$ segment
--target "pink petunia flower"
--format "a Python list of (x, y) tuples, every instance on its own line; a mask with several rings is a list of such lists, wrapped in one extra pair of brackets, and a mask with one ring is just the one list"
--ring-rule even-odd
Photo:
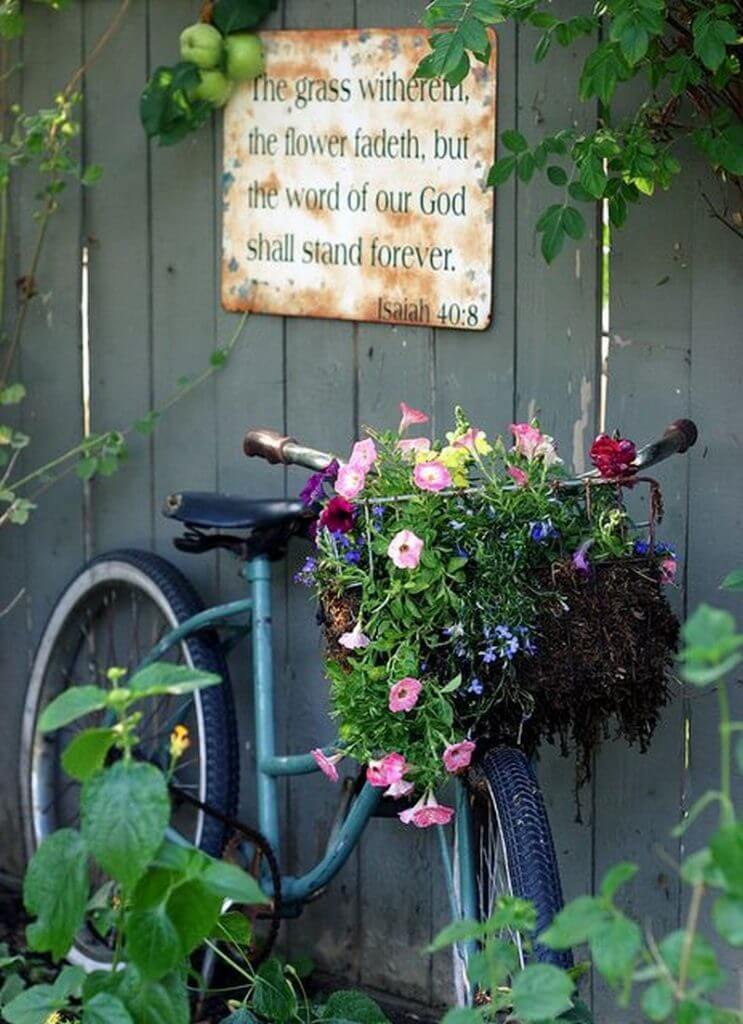
[(543, 434), (534, 454), (535, 459), (541, 459), (546, 468), (550, 468), (554, 465), (561, 464), (563, 460), (557, 456), (557, 449), (553, 439), (550, 435)]
[(377, 450), (373, 439), (369, 438), (362, 441), (356, 442), (353, 447), (350, 459), (348, 464), (362, 470), (365, 474), (376, 461), (378, 457)]
[(324, 752), (321, 748), (316, 748), (311, 751), (311, 755), (322, 772), (331, 782), (337, 782), (339, 778), (339, 774), (336, 765), (342, 760), (345, 755), (340, 752), (329, 757)]
[(412, 824), (419, 828), (426, 828), (436, 825), (444, 825), (450, 822), (454, 814), (454, 809), (438, 803), (430, 790), (412, 807), (401, 812), (397, 815), (403, 824)]
[(354, 528), (354, 508), (346, 498), (335, 496), (330, 500), (321, 513), (318, 520), (318, 527), (326, 528), (332, 532), (348, 533)]
[(418, 565), (425, 542), (411, 531), (405, 529), (398, 532), (389, 544), (387, 553), (397, 567), (403, 569), (415, 569)]
[(537, 449), (543, 438), (542, 432), (528, 423), (521, 423), (519, 424), (512, 424), (510, 428), (514, 436), (514, 450), (520, 454), (526, 457), (529, 462), (533, 461)]
[(629, 439), (612, 437), (603, 433), (597, 436), (590, 449), (590, 458), (602, 477), (613, 478), (630, 473), (637, 453), (635, 444)]
[(364, 487), (366, 478), (365, 472), (362, 468), (351, 463), (341, 466), (335, 482), (335, 489), (337, 493), (348, 500), (352, 499), (358, 495)]
[(447, 771), (451, 773), (457, 773), (467, 768), (470, 764), (472, 759), (472, 755), (476, 745), (474, 741), (464, 740), (457, 743), (451, 744), (446, 747), (443, 756), (444, 765)]
[(406, 712), (411, 710), (417, 703), (422, 687), (422, 683), (418, 679), (410, 677), (405, 677), (397, 682), (390, 688), (389, 697), (389, 709), (393, 712)]
[(368, 647), (371, 641), (361, 630), (360, 623), (357, 623), (353, 630), (345, 633), (340, 636), (338, 640), (339, 644), (348, 650), (362, 649)]
[(388, 787), (383, 794), (384, 797), (388, 797), (394, 799), (400, 799), (410, 794), (415, 788), (413, 783), (405, 780), (401, 780)]
[(677, 563), (676, 559), (670, 557), (662, 560), (660, 564), (660, 579), (662, 584), (672, 584), (676, 581)]
[(398, 753), (391, 753), (378, 760), (371, 760), (367, 766), (366, 777), (368, 782), (375, 787), (388, 787), (402, 781), (404, 774), (408, 767), (405, 757)]
[(404, 402), (400, 402), (400, 409), (402, 417), (399, 427), (399, 433), (401, 434), (405, 432), (410, 425), (419, 424), (427, 423), (429, 418), (425, 413), (410, 407)]
[(451, 474), (445, 465), (438, 461), (419, 462), (415, 467), (413, 476), (415, 484), (421, 489), (435, 492), (443, 490), (451, 486), (452, 482)]
[(508, 466), (507, 469), (508, 474), (514, 481), (518, 487), (526, 487), (529, 483), (529, 478), (527, 473), (523, 470), (514, 466)]
[(404, 454), (408, 454), (414, 452), (426, 452), (430, 450), (431, 446), (430, 439), (421, 437), (407, 439), (401, 438), (397, 443), (396, 447)]
[(471, 426), (463, 435), (453, 440), (452, 447), (462, 447), (475, 454), (484, 449), (486, 454), (490, 447), (485, 432), (482, 430)]

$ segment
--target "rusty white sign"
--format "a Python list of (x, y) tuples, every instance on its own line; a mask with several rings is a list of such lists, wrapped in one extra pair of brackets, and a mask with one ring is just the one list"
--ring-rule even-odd
[(484, 183), (495, 157), (496, 45), (489, 65), (478, 65), (461, 85), (412, 77), (419, 60), (428, 52), (426, 33), (419, 29), (379, 30), (280, 31), (264, 33), (266, 75), (237, 89), (226, 108), (224, 141), (222, 302), (227, 310), (289, 315), (418, 324), (476, 330), (487, 328), (491, 318), (493, 192)]

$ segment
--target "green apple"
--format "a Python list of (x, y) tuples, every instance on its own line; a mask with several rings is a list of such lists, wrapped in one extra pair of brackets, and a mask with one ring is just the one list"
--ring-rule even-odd
[(257, 35), (249, 33), (236, 33), (228, 36), (225, 41), (226, 57), (226, 69), (228, 77), (234, 81), (244, 81), (256, 78), (264, 72), (264, 54), (262, 42)]
[(224, 42), (222, 35), (214, 26), (204, 23), (198, 23), (185, 28), (180, 35), (180, 53), (183, 60), (191, 62), (203, 69), (209, 69), (216, 68), (222, 58)]
[(202, 70), (200, 74), (201, 82), (190, 94), (192, 98), (206, 101), (216, 108), (222, 107), (227, 101), (232, 91), (233, 85), (220, 70)]

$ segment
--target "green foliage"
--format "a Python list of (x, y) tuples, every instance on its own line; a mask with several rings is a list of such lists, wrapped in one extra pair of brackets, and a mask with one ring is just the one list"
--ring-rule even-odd
[(268, 14), (276, 10), (278, 5), (277, 0), (216, 0), (213, 11), (213, 24), (225, 35), (233, 32), (256, 29)]
[[(164, 838), (170, 812), (166, 775), (154, 765), (135, 758), (142, 712), (138, 706), (165, 694), (184, 695), (221, 681), (215, 675), (166, 663), (154, 663), (135, 673), (125, 686), (123, 670), (111, 669), (108, 675), (109, 689), (87, 686), (67, 689), (46, 708), (39, 727), (49, 733), (96, 714), (110, 715), (111, 725), (91, 727), (76, 734), (62, 756), (62, 766), (74, 779), (82, 780), (81, 831), (62, 829), (45, 838), (30, 862), (24, 884), (24, 904), (34, 919), (28, 929), (29, 947), (59, 960), (66, 954), (86, 919), (102, 938), (112, 939), (115, 970), (84, 976), (78, 968), (63, 967), (53, 984), (35, 984), (26, 989), (17, 977), (6, 997), (0, 999), (3, 1019), (13, 1024), (44, 1024), (56, 1010), (88, 1024), (189, 1024), (189, 1006), (185, 981), (189, 955), (208, 939), (216, 951), (229, 941), (231, 951), (250, 941), (250, 930), (235, 928), (226, 915), (220, 932), (216, 927), (225, 898), (250, 907), (268, 902), (257, 881), (232, 864), (218, 861), (191, 847), (175, 845)], [(108, 879), (91, 898), (89, 864)], [(171, 737), (170, 753), (171, 771), (183, 750)], [(0, 966), (14, 966), (8, 958)]]
[[(685, 824), (711, 806), (720, 805), (720, 822), (706, 846), (685, 860), (680, 869), (681, 880), (692, 888), (686, 925), (664, 936), (654, 935), (651, 921), (642, 929), (621, 910), (616, 901), (623, 885), (630, 884), (638, 869), (634, 864), (620, 862), (605, 874), (595, 896), (582, 895), (567, 904), (538, 938), (541, 944), (559, 951), (586, 944), (593, 968), (611, 985), (623, 1018), (633, 994), (645, 1020), (681, 1024), (730, 1024), (741, 1021), (740, 1010), (722, 1006), (714, 997), (726, 979), (715, 951), (722, 941), (737, 949), (743, 946), (743, 822), (737, 820), (730, 797), (730, 734), (743, 728), (743, 723), (730, 721), (725, 693), (725, 670), (720, 668), (716, 677), (720, 707), (721, 789), (705, 795), (690, 813)], [(442, 1024), (489, 1024), (504, 1020), (518, 1022), (566, 1021), (575, 1024), (591, 1024), (591, 1015), (575, 992), (576, 972), (528, 961), (533, 945), (535, 921), (524, 914), (522, 902), (501, 898), (491, 919), (485, 922), (459, 920), (452, 923), (432, 942), (431, 952), (464, 941), (479, 943), (479, 950), (469, 961), (469, 975), (489, 998), (470, 1008), (451, 1009)], [(684, 631), (685, 647), (681, 657), (684, 665), (703, 659), (724, 665), (726, 648), (736, 629), (730, 614), (703, 606), (688, 621)], [(706, 895), (712, 895), (711, 921), (717, 936), (714, 943), (700, 932), (700, 921), (710, 921), (701, 908)], [(518, 934), (527, 959), (526, 968), (520, 968), (511, 937)]]
[[(627, 220), (628, 206), (669, 187), (682, 168), (674, 152), (685, 136), (703, 153), (711, 167), (724, 178), (743, 176), (743, 100), (734, 84), (740, 73), (739, 45), (743, 31), (740, 6), (709, 0), (690, 6), (677, 0), (615, 0), (593, 13), (564, 19), (555, 15), (548, 0), (494, 0), (484, 4), (435, 0), (426, 7), (422, 22), (431, 29), (431, 52), (422, 59), (415, 74), (421, 77), (442, 76), (452, 83), (462, 82), (474, 60), (488, 61), (487, 26), (508, 20), (537, 31), (534, 62), (544, 61), (554, 44), (569, 48), (579, 37), (590, 37), (593, 44), (582, 63), (574, 88), (580, 102), (599, 102), (596, 130), (578, 130), (571, 124), (532, 143), (510, 127), (500, 134), (505, 153), (491, 168), (487, 184), (501, 186), (515, 173), (525, 183), (546, 169), (547, 181), (564, 194), (548, 206), (537, 223), (543, 257), (549, 264), (561, 252), (567, 239), (579, 240), (585, 234), (585, 220), (569, 200), (594, 203), (606, 199), (613, 227), (620, 228)], [(620, 85), (631, 80), (639, 93), (630, 113), (618, 115), (616, 105)], [(563, 163), (546, 166), (548, 154), (560, 155)]]

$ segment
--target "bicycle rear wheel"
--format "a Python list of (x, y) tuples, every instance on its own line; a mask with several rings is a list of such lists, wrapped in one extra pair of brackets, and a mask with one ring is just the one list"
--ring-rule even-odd
[[(497, 746), (487, 752), (473, 771), (471, 786), (474, 832), (473, 855), (478, 891), (478, 920), (487, 920), (492, 914), (497, 898), (504, 894), (516, 896), (534, 903), (537, 919), (534, 939), (549, 926), (553, 918), (564, 906), (556, 854), (544, 802), (534, 771), (522, 750)], [(551, 950), (535, 941), (531, 953), (528, 957), (518, 934), (504, 935), (515, 943), (522, 967), (528, 960), (552, 964), (565, 969), (573, 966), (572, 952)], [(467, 1005), (472, 995), (463, 950), (454, 950), (454, 982), (458, 1004)]]
[[(102, 712), (90, 715), (52, 735), (41, 735), (37, 726), (39, 717), (49, 702), (73, 684), (109, 685), (105, 672), (115, 666), (132, 673), (165, 634), (205, 607), (189, 581), (166, 560), (146, 552), (124, 550), (97, 557), (70, 582), (53, 609), (37, 648), (26, 693), (21, 742), (20, 785), (27, 858), (57, 828), (79, 826), (80, 784), (66, 776), (61, 766), (61, 753), (78, 730), (100, 724)], [(235, 815), (238, 793), (238, 759), (236, 722), (226, 664), (215, 633), (201, 632), (172, 647), (162, 659), (219, 674), (223, 683), (184, 697), (162, 696), (144, 706), (136, 756), (166, 768), (170, 733), (177, 723), (187, 726), (192, 743), (173, 776), (174, 787), (226, 815)], [(225, 826), (191, 802), (174, 800), (171, 825), (193, 844), (213, 856), (221, 856), (225, 840)], [(105, 934), (86, 928), (77, 937), (67, 958), (89, 970), (107, 968), (114, 954)], [(103, 876), (94, 878), (93, 885), (101, 894), (101, 910), (105, 909), (107, 885)]]

